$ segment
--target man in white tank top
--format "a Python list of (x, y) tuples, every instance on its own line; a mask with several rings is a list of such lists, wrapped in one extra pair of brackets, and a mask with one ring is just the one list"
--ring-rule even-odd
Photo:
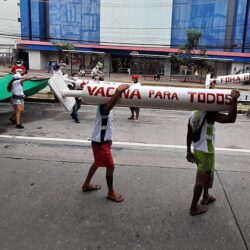
[(114, 163), (111, 151), (112, 140), (113, 130), (113, 121), (112, 110), (116, 103), (119, 99), (122, 92), (123, 92), (131, 86), (127, 84), (123, 84), (116, 89), (115, 94), (111, 98), (108, 103), (98, 106), (96, 116), (95, 124), (91, 138), (92, 142), (92, 148), (94, 156), (94, 161), (90, 168), (87, 176), (82, 186), (82, 192), (99, 190), (101, 187), (95, 184), (91, 184), (91, 180), (95, 173), (98, 167), (106, 167), (106, 179), (108, 190), (107, 199), (117, 202), (122, 202), (124, 199), (124, 197), (113, 189), (113, 181)]
[[(197, 164), (197, 169), (196, 182), (194, 187), (192, 203), (191, 202), (190, 213), (192, 215), (198, 215), (207, 212), (207, 204), (214, 202), (216, 198), (208, 193), (208, 189), (212, 187), (213, 183), (214, 171), (214, 154), (215, 150), (214, 139), (214, 122), (225, 123), (234, 123), (236, 119), (237, 115), (237, 100), (240, 94), (238, 90), (232, 90), (231, 95), (232, 97), (230, 109), (228, 114), (224, 114), (216, 112), (193, 111), (190, 116), (188, 124), (187, 141), (187, 155), (186, 157), (188, 161)], [(203, 191), (203, 197), (199, 206), (198, 204)], [(194, 153), (192, 153), (191, 148), (191, 143), (194, 149)]]

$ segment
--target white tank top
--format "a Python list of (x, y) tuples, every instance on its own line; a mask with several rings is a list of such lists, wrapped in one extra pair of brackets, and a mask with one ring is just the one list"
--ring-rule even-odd
[(102, 143), (103, 142), (110, 141), (112, 140), (113, 130), (114, 130), (113, 125), (113, 115), (111, 110), (109, 113), (105, 113), (103, 112), (104, 108), (105, 105), (101, 105), (97, 108), (95, 124), (94, 129), (92, 133), (91, 140), (94, 142)]
[[(211, 124), (206, 121), (208, 120), (206, 120), (203, 126), (201, 131), (200, 140), (196, 142), (192, 142), (194, 150), (197, 150), (208, 153), (214, 153), (215, 137), (215, 131), (214, 124)], [(189, 121), (190, 121), (190, 124), (194, 132), (200, 127), (206, 114), (206, 112), (204, 111), (200, 111), (196, 110), (191, 113)]]
[(16, 80), (12, 83), (12, 87), (11, 91), (13, 95), (22, 96), (24, 95), (23, 88), (20, 80)]

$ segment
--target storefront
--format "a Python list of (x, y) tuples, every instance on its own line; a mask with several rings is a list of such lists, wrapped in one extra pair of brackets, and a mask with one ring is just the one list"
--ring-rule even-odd
[[(77, 72), (82, 68), (89, 72), (95, 66), (98, 61), (102, 62), (104, 66), (103, 71), (108, 74), (112, 73), (139, 74), (146, 78), (158, 74), (168, 79), (174, 76), (182, 75), (180, 68), (181, 64), (175, 63), (171, 61), (171, 53), (178, 53), (178, 49), (163, 47), (150, 47), (128, 46), (108, 45), (86, 44), (75, 44), (74, 49), (68, 50), (63, 50), (59, 48), (54, 44), (50, 42), (44, 42), (24, 40), (19, 40), (17, 43), (17, 49), (22, 49), (22, 52), (28, 53), (28, 61), (30, 69), (37, 69), (44, 70), (48, 69), (48, 64), (50, 60), (56, 61), (58, 64), (61, 60), (67, 64), (67, 69), (71, 72)], [(190, 64), (187, 69), (187, 74), (191, 77), (195, 76), (202, 80), (209, 71), (215, 76), (231, 74), (239, 72), (243, 73), (250, 69), (250, 53), (221, 52), (211, 51), (207, 51), (205, 57), (200, 57), (198, 50), (191, 58)]]

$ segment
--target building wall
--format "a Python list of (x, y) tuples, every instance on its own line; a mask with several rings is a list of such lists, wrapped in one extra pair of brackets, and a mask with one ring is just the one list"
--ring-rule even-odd
[(22, 22), (21, 28), (23, 39), (42, 41), (47, 40), (48, 36), (47, 31), (47, 16), (46, 9), (47, 3), (46, 1), (28, 0), (23, 0), (20, 2), (21, 20), (21, 24)]
[(18, 18), (20, 17), (19, 5), (18, 7), (19, 0), (12, 0), (10, 1), (0, 1), (0, 46), (0, 51), (4, 52), (5, 50), (8, 54), (9, 49), (7, 48), (11, 47), (14, 47), (16, 38), (21, 34), (20, 26), (20, 22), (18, 22)]
[(193, 28), (198, 31), (202, 31), (203, 33), (200, 43), (201, 46), (209, 46), (209, 48), (219, 49), (223, 49), (224, 45), (225, 32), (226, 28), (227, 14), (227, 7), (228, 1), (224, 0), (220, 1), (205, 1), (205, 2), (194, 0), (174, 0), (173, 14), (172, 23), (172, 46), (177, 47), (184, 44), (186, 41), (186, 29)]
[[(234, 46), (235, 44), (234, 51), (242, 51), (242, 43), (244, 30), (244, 26), (246, 14), (247, 11), (250, 12), (250, 4), (248, 10), (246, 8), (246, 0), (238, 0), (238, 4), (236, 10), (235, 9), (234, 28), (235, 26), (234, 31), (233, 42)], [(245, 52), (250, 52), (250, 14), (248, 17), (247, 24), (246, 43)]]
[(141, 0), (137, 1), (131, 0), (123, 1), (125, 0), (101, 0), (100, 25), (100, 39), (101, 43), (129, 44), (148, 45), (165, 45), (170, 46), (171, 38), (172, 5), (173, 0)]
[[(246, 6), (247, 0), (228, 0), (211, 1), (189, 0), (126, 0), (66, 0), (62, 1), (54, 0), (47, 1), (27, 0), (21, 0), (21, 7), (22, 33), (24, 39), (39, 40), (48, 40), (56, 42), (90, 43), (113, 44), (120, 44), (156, 46), (165, 46), (178, 47), (186, 42), (186, 30), (192, 28), (203, 32), (200, 45), (210, 50), (241, 51), (246, 12), (250, 9), (246, 10)], [(250, 50), (250, 29), (247, 27), (247, 37), (246, 52)], [(250, 26), (250, 15), (247, 22)], [(9, 3), (16, 1), (6, 1)]]
[(217, 76), (221, 76), (228, 75), (232, 72), (230, 72), (231, 68), (231, 63), (217, 62), (216, 66)]
[[(203, 33), (200, 41), (200, 45), (210, 50), (231, 51), (241, 51), (246, 11), (249, 13), (250, 5), (248, 10), (246, 10), (246, 6), (247, 0), (232, 0), (228, 1), (224, 0), (216, 1), (203, 1), (205, 2), (194, 0), (174, 0), (172, 24), (172, 39), (171, 43), (174, 48), (184, 44), (186, 41), (186, 30), (192, 28), (198, 31), (202, 31)], [(246, 47), (248, 47), (244, 52), (250, 51), (250, 31), (248, 27), (250, 27), (250, 17), (248, 18), (247, 35), (247, 42)]]
[(30, 51), (28, 52), (29, 54), (29, 59), (30, 69), (39, 69), (43, 68), (41, 66), (41, 52), (39, 51)]
[(99, 43), (100, 37), (100, 0), (65, 0), (62, 5), (62, 1), (54, 0), (49, 0), (49, 32), (51, 40), (59, 42), (64, 40), (69, 42), (69, 40), (78, 43)]

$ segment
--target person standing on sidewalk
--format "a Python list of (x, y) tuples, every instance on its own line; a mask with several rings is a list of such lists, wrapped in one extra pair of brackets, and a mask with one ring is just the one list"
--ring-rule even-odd
[(25, 80), (29, 80), (37, 77), (34, 76), (30, 77), (25, 77), (18, 73), (13, 75), (13, 78), (8, 85), (7, 90), (10, 92), (12, 92), (11, 102), (13, 106), (14, 112), (12, 116), (8, 119), (10, 120), (12, 124), (16, 124), (16, 128), (21, 129), (25, 128), (24, 127), (21, 123), (20, 121), (21, 113), (25, 112), (24, 111), (24, 98), (25, 96), (23, 90), (23, 83)]
[(62, 59), (59, 63), (59, 66), (61, 71), (63, 75), (66, 73), (66, 66), (67, 68), (66, 62), (65, 64), (63, 60)]
[[(80, 123), (78, 116), (78, 110), (80, 109), (81, 105), (81, 101), (82, 101), (80, 97), (75, 97), (75, 105), (73, 107), (72, 111), (71, 116), (75, 123)], [(68, 84), (68, 87), (72, 90), (76, 90), (77, 88), (76, 89), (76, 84), (72, 82), (73, 83)], [(72, 79), (75, 81), (78, 81), (79, 79), (77, 73), (73, 73), (72, 75)], [(77, 90), (81, 90), (83, 89), (79, 89)]]
[(101, 69), (103, 66), (104, 65), (100, 62), (98, 62), (94, 68), (92, 70), (91, 75), (92, 79), (96, 79), (98, 76), (98, 78), (100, 81), (104, 81), (104, 74), (101, 70)]
[[(130, 106), (131, 116), (127, 118), (130, 120), (138, 120), (139, 118), (140, 108), (138, 107), (131, 107)], [(137, 75), (132, 75), (132, 83), (137, 86), (141, 86), (141, 84), (139, 82), (139, 76)]]
[(108, 190), (107, 199), (116, 202), (122, 202), (124, 199), (124, 197), (113, 189), (113, 179), (114, 167), (115, 167), (111, 151), (112, 140), (113, 130), (113, 123), (112, 110), (118, 100), (123, 92), (131, 86), (127, 84), (123, 84), (116, 89), (115, 93), (108, 102), (109, 103), (98, 106), (97, 111), (95, 125), (91, 138), (92, 142), (92, 148), (94, 157), (94, 161), (90, 168), (87, 176), (82, 186), (82, 192), (99, 190), (101, 187), (95, 184), (91, 184), (91, 180), (95, 173), (98, 167), (106, 167), (106, 179)]
[[(193, 192), (193, 196), (191, 205), (190, 210), (190, 214), (193, 216), (201, 214), (207, 212), (207, 205), (215, 201), (216, 199), (214, 196), (210, 195), (208, 191), (213, 185), (214, 172), (215, 168), (214, 164), (215, 160), (215, 148), (214, 141), (215, 137), (214, 132), (214, 122), (225, 123), (233, 123), (236, 121), (237, 113), (237, 100), (240, 95), (239, 91), (235, 90), (232, 90), (231, 95), (232, 99), (230, 108), (228, 114), (224, 114), (217, 112), (207, 112), (196, 110), (191, 113), (188, 124), (187, 139), (186, 138), (187, 148), (187, 155), (186, 157), (187, 161), (197, 164), (197, 169), (196, 180)], [(203, 191), (203, 197), (200, 205), (198, 203), (202, 194)], [(193, 143), (194, 153), (191, 150), (191, 145)]]
[(24, 67), (19, 59), (16, 64), (16, 65), (13, 66), (11, 70), (12, 73), (15, 74), (19, 72), (19, 73), (22, 72), (24, 74), (28, 73), (27, 72), (26, 67), (25, 69), (25, 65)]

